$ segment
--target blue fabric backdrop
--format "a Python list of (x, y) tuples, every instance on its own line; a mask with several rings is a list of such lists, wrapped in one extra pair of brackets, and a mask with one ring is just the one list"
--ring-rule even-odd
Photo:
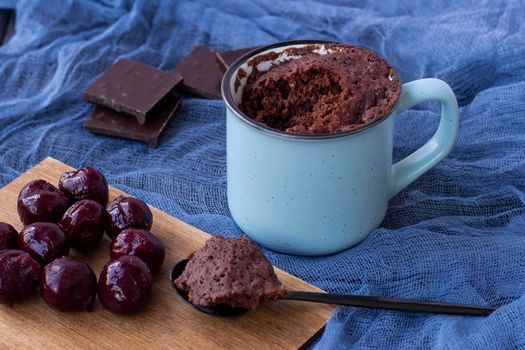
[[(457, 95), (461, 109), (461, 123), (457, 144), (450, 156), (393, 199), (384, 222), (368, 239), (353, 249), (328, 257), (308, 258), (266, 252), (274, 264), (330, 292), (380, 295), (501, 306), (497, 312), (486, 318), (433, 315), (338, 307), (316, 347), (320, 349), (364, 348), (513, 349), (525, 347), (525, 7), (522, 1), (481, 0), (420, 2), (416, 0), (245, 1), (241, 0), (116, 1), (18, 0), (16, 36), (0, 50), (0, 185), (4, 185), (49, 155), (73, 166), (91, 165), (103, 170), (112, 184), (209, 233), (240, 234), (228, 211), (225, 195), (225, 110), (223, 102), (188, 97), (156, 149), (150, 149), (144, 144), (89, 134), (81, 126), (92, 107), (82, 100), (82, 89), (121, 56), (170, 70), (197, 44), (203, 43), (220, 50), (304, 38), (330, 39), (367, 46), (387, 58), (396, 68), (404, 82), (428, 76), (447, 80)], [(396, 160), (409, 154), (428, 139), (438, 124), (439, 106), (427, 103), (398, 117), (394, 153)]]

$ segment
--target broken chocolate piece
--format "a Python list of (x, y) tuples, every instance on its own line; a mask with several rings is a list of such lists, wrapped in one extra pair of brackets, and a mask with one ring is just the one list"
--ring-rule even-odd
[(202, 45), (197, 45), (191, 52), (182, 62), (177, 65), (174, 71), (183, 76), (182, 90), (205, 98), (216, 99), (221, 99), (221, 85), (222, 79), (225, 69), (218, 59), (214, 51), (207, 47)]
[(155, 109), (160, 107), (167, 97), (182, 80), (181, 76), (174, 72), (165, 72), (154, 67), (134, 61), (122, 59), (113, 65), (100, 77), (90, 86), (84, 92), (84, 96), (87, 101), (106, 107), (110, 108), (118, 112), (123, 112), (136, 117), (137, 121), (141, 124), (145, 124), (150, 115), (156, 114)]
[(100, 106), (96, 106), (84, 124), (84, 128), (94, 133), (104, 135), (124, 138), (146, 142), (149, 146), (153, 148), (157, 147), (159, 137), (179, 107), (181, 102), (181, 98), (176, 96), (169, 96), (168, 98), (158, 110), (155, 114), (150, 117), (145, 125), (140, 125), (131, 116)]
[(236, 60), (247, 53), (256, 49), (260, 47), (261, 46), (255, 46), (253, 47), (243, 48), (239, 49), (229, 50), (217, 53), (217, 56), (220, 61), (224, 66), (225, 68), (229, 68), (229, 66), (233, 64)]

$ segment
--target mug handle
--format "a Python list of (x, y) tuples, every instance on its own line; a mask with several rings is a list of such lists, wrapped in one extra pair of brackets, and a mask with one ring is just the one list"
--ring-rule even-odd
[(438, 128), (433, 137), (420, 148), (405, 158), (399, 161), (392, 166), (392, 176), (390, 186), (390, 198), (398, 193), (448, 155), (454, 145), (459, 125), (459, 113), (457, 100), (450, 86), (443, 81), (438, 79), (428, 78), (410, 82), (403, 85), (399, 103), (394, 112), (398, 114), (408, 109), (421, 102), (429, 100), (436, 100), (441, 102), (442, 109), (440, 121)]

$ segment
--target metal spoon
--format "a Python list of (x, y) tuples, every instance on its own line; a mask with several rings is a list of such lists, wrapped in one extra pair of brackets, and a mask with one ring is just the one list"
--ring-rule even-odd
[[(475, 316), (483, 316), (488, 315), (497, 309), (495, 308), (472, 305), (425, 301), (384, 297), (345, 295), (295, 291), (288, 291), (288, 295), (282, 299), (314, 302), (359, 307), (377, 308), (404, 311)], [(179, 289), (175, 286), (174, 282), (183, 272), (189, 259), (185, 259), (180, 261), (171, 269), (170, 280), (172, 286), (183, 300), (197, 309), (202, 312), (215, 315), (228, 316), (239, 315), (249, 310), (241, 308), (233, 308), (227, 305), (220, 305), (212, 307), (208, 307), (192, 304), (188, 299), (188, 293)]]

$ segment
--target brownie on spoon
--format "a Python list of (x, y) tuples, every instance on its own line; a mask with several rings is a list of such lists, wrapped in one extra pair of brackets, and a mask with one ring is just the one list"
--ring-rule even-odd
[(286, 290), (275, 274), (273, 267), (258, 246), (245, 235), (238, 238), (225, 238), (219, 235), (215, 235), (206, 242), (204, 247), (191, 254), (189, 261), (184, 271), (175, 281), (176, 287), (189, 292), (189, 301), (195, 304), (205, 306), (227, 305), (231, 307), (252, 309), (256, 307), (262, 302), (272, 301), (287, 295)]

